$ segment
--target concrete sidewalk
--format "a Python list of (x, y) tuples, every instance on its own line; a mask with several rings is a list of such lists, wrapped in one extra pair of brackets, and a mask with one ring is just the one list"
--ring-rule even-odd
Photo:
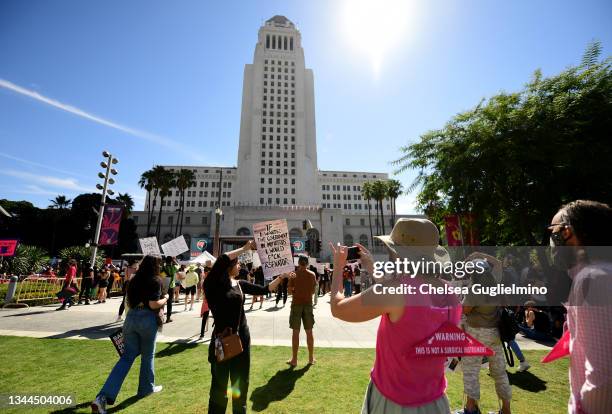
[[(59, 305), (38, 306), (26, 309), (0, 309), (0, 335), (8, 335), (44, 338), (95, 339), (107, 340), (109, 335), (121, 326), (122, 322), (116, 321), (121, 298), (111, 298), (104, 304), (76, 305), (65, 311), (54, 311)], [(352, 348), (375, 348), (378, 319), (360, 323), (347, 323), (332, 317), (329, 302), (329, 294), (320, 298), (314, 312), (315, 316), (314, 336), (316, 346), (321, 347)], [(289, 326), (290, 297), (285, 307), (275, 308), (274, 297), (265, 301), (262, 310), (257, 303), (252, 311), (248, 311), (251, 301), (249, 297), (245, 308), (253, 345), (291, 346), (291, 330)], [(201, 323), (199, 313), (201, 302), (195, 303), (193, 311), (184, 311), (184, 304), (181, 298), (181, 303), (173, 305), (172, 323), (165, 324), (157, 340), (161, 342), (198, 342)], [(549, 349), (550, 345), (540, 344), (525, 338), (519, 334), (516, 339), (522, 349)], [(202, 342), (209, 342), (213, 320), (209, 320), (209, 330)], [(302, 330), (301, 344), (306, 345), (305, 335)]]

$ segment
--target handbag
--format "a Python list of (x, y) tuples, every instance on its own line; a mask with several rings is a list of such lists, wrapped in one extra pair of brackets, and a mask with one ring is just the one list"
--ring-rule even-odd
[[(242, 310), (239, 313), (239, 317), (237, 327), (234, 333), (231, 327), (226, 327), (223, 332), (217, 335), (215, 341), (215, 353), (217, 362), (225, 362), (237, 356), (243, 352), (243, 347), (238, 331), (240, 326)], [(244, 295), (243, 294), (240, 285), (238, 284), (241, 294), (240, 306), (243, 306)]]

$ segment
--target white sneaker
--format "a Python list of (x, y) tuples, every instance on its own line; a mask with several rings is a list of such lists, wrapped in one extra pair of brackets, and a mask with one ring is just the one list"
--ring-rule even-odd
[(162, 391), (163, 387), (162, 385), (157, 385), (153, 387), (153, 393), (157, 393)]
[(106, 414), (107, 413), (106, 408), (106, 397), (101, 395), (101, 396), (96, 397), (96, 398), (91, 404), (92, 413), (102, 414)]
[(531, 366), (526, 360), (521, 362), (520, 363), (519, 367), (517, 371), (519, 372), (523, 372), (528, 370)]

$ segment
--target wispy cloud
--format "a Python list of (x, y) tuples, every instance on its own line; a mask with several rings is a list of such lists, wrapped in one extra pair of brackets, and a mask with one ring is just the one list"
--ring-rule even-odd
[(30, 98), (35, 100), (80, 117), (136, 137), (167, 147), (188, 156), (193, 159), (198, 159), (198, 156), (191, 150), (166, 137), (120, 124), (111, 120), (101, 117), (65, 103), (56, 100), (43, 95), (34, 90), (28, 89), (1, 78), (0, 79), (0, 87)]
[(34, 183), (40, 186), (49, 187), (53, 187), (65, 190), (91, 192), (96, 190), (91, 187), (87, 187), (79, 184), (77, 180), (72, 178), (64, 178), (35, 174), (13, 170), (6, 170), (4, 171), (0, 171), (0, 174), (6, 175), (26, 181)]
[(22, 158), (18, 157), (8, 154), (0, 152), (0, 157), (3, 157), (9, 159), (28, 165), (62, 173), (77, 177), (86, 178), (91, 178), (81, 174), (75, 173), (70, 171), (62, 170), (47, 164), (40, 163)]

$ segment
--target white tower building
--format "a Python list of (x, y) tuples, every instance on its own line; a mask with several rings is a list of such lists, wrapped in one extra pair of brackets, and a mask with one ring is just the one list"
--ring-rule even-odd
[(253, 64), (245, 64), (238, 158), (238, 186), (235, 192), (235, 201), (238, 206), (320, 205), (320, 193), (318, 185), (313, 71), (306, 68), (300, 33), (292, 22), (283, 16), (273, 16), (260, 28), (254, 54)]

